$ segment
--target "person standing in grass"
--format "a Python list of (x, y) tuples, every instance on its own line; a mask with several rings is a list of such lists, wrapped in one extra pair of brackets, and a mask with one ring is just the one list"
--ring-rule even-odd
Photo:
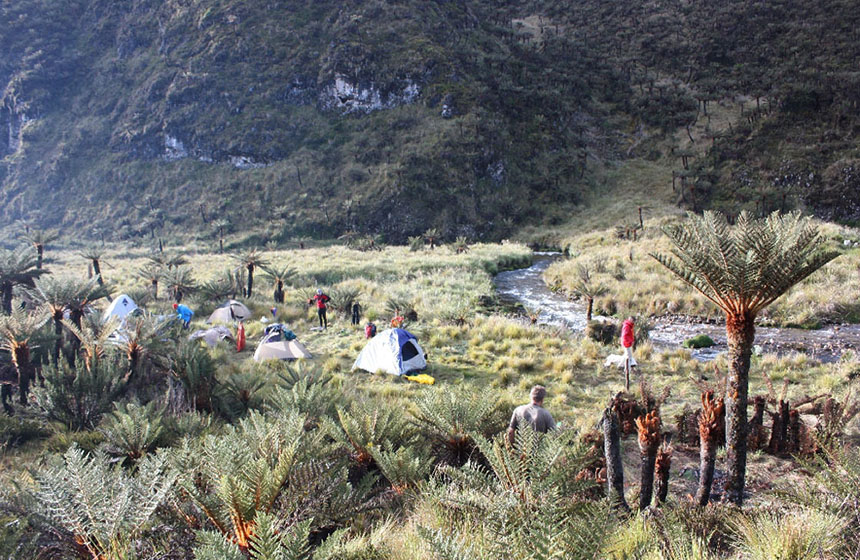
[(183, 322), (183, 328), (187, 329), (194, 314), (193, 310), (183, 304), (174, 303), (173, 307), (181, 321)]
[(395, 316), (391, 319), (390, 324), (390, 328), (401, 328), (405, 320), (403, 316), (401, 316), (399, 309), (395, 309)]
[(530, 395), (531, 403), (519, 406), (514, 410), (507, 433), (507, 440), (509, 444), (513, 444), (515, 434), (517, 429), (524, 424), (529, 426), (536, 431), (541, 433), (545, 433), (556, 428), (556, 424), (551, 414), (543, 406), (546, 393), (546, 388), (540, 385), (536, 385), (531, 390)]
[(634, 321), (633, 317), (629, 317), (622, 323), (621, 336), (621, 341), (625, 359), (625, 370), (628, 370), (637, 366), (635, 359), (633, 357), (633, 353), (632, 349), (635, 341), (634, 328)]
[(327, 303), (330, 299), (328, 295), (324, 293), (322, 289), (317, 289), (316, 293), (312, 299), (308, 303), (310, 304), (315, 303), (317, 307), (320, 326), (320, 328), (327, 329)]

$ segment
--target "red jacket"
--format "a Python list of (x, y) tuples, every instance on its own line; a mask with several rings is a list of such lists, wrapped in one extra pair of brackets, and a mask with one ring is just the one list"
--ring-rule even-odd
[(621, 338), (622, 346), (626, 348), (632, 347), (634, 343), (634, 326), (633, 321), (629, 320), (625, 320), (623, 323), (621, 333)]
[(318, 294), (313, 296), (313, 301), (315, 302), (318, 309), (326, 309), (326, 303), (331, 299), (325, 294)]

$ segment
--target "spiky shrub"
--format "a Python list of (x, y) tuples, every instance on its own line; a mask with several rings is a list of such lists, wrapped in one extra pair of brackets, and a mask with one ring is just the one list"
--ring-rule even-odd
[(197, 282), (193, 276), (191, 269), (185, 266), (179, 266), (165, 271), (162, 279), (171, 296), (176, 303), (181, 303), (183, 297), (194, 293), (197, 288)]
[(0, 249), (0, 300), (3, 312), (8, 315), (12, 313), (12, 306), (13, 288), (18, 287), (33, 287), (35, 279), (48, 271), (37, 268), (37, 256), (31, 247), (24, 246), (14, 250)]
[(357, 301), (362, 291), (356, 288), (341, 287), (332, 289), (328, 294), (331, 300), (329, 305), (337, 312), (346, 317), (351, 316), (351, 310), (353, 303)]
[(384, 310), (393, 317), (397, 313), (404, 317), (409, 318), (406, 316), (413, 314), (417, 315), (414, 304), (408, 300), (400, 298), (392, 298), (394, 297), (386, 299)]
[(115, 410), (106, 417), (99, 429), (105, 437), (105, 451), (110, 455), (116, 457), (123, 457), (132, 462), (137, 461), (155, 448), (164, 429), (162, 412), (156, 406), (154, 401), (143, 406), (132, 403), (122, 403), (117, 405)]
[(123, 381), (125, 370), (118, 357), (108, 356), (103, 359), (95, 359), (89, 368), (80, 360), (73, 368), (61, 361), (58, 367), (51, 365), (43, 367), (44, 386), (35, 386), (33, 392), (37, 404), (46, 418), (59, 422), (73, 430), (92, 429), (97, 425), (102, 416), (113, 408), (113, 404), (126, 389), (126, 385)]
[(351, 531), (343, 529), (334, 532), (317, 548), (313, 552), (315, 560), (386, 560), (392, 557), (391, 552), (385, 544), (386, 537), (396, 530), (397, 521), (389, 521), (376, 526), (371, 533), (367, 534), (352, 535)]
[(802, 508), (810, 508), (842, 518), (847, 522), (843, 534), (847, 545), (845, 549), (855, 551), (853, 556), (845, 556), (854, 559), (860, 558), (860, 451), (854, 446), (826, 448), (817, 455), (804, 461), (802, 466), (811, 473), (810, 477), (794, 483), (784, 495)]
[(412, 252), (416, 252), (421, 250), (424, 246), (424, 241), (422, 237), (418, 236), (410, 236), (408, 239), (409, 250)]
[(702, 294), (725, 313), (728, 344), (728, 384), (725, 396), (726, 414), (727, 480), (726, 491), (729, 499), (739, 505), (743, 500), (746, 465), (748, 379), (755, 332), (755, 319), (759, 313), (794, 285), (803, 280), (837, 256), (836, 252), (823, 250), (824, 241), (811, 221), (797, 213), (782, 215), (775, 213), (763, 219), (757, 219), (745, 211), (740, 214), (734, 226), (730, 226), (724, 216), (706, 211), (702, 217), (691, 214), (685, 223), (664, 230), (673, 243), (672, 256), (651, 254), (654, 258)]
[(837, 514), (806, 509), (798, 511), (783, 512), (767, 511), (758, 511), (745, 515), (739, 514), (734, 523), (736, 547), (744, 557), (750, 560), (812, 560), (820, 558), (845, 558), (841, 554), (845, 547), (840, 537), (846, 526), (846, 520)]
[(708, 536), (702, 536), (683, 516), (687, 511), (683, 509), (665, 511), (664, 515), (656, 514), (650, 517), (639, 516), (631, 518), (621, 525), (611, 536), (599, 557), (614, 560), (637, 558), (652, 560), (717, 560), (721, 557), (712, 552)]
[(263, 373), (256, 371), (244, 371), (230, 374), (221, 384), (219, 393), (222, 401), (222, 411), (234, 418), (242, 416), (253, 410), (260, 410), (264, 405), (268, 388), (267, 380)]
[(195, 299), (203, 303), (207, 303), (218, 302), (235, 294), (236, 292), (236, 283), (231, 273), (227, 272), (226, 274), (220, 277), (200, 283), (195, 293)]
[(36, 475), (36, 488), (31, 491), (34, 508), (30, 515), (41, 518), (36, 524), (54, 535), (66, 535), (69, 539), (68, 545), (77, 550), (78, 554), (97, 560), (108, 558), (125, 558), (131, 551), (134, 539), (147, 524), (160, 504), (167, 498), (177, 476), (160, 456), (149, 456), (139, 462), (133, 474), (111, 464), (110, 458), (103, 454), (88, 455), (75, 446), (66, 452), (60, 465), (43, 470)]
[(486, 437), (490, 437), (505, 429), (505, 419), (494, 400), (484, 398), (481, 394), (464, 389), (446, 389), (428, 390), (415, 401), (415, 411), (413, 411), (413, 421), (420, 435), (430, 444), (435, 460), (440, 463), (455, 466), (464, 465), (471, 457), (480, 461), (473, 434), (480, 434)]
[(277, 267), (272, 265), (267, 265), (261, 267), (267, 279), (272, 282), (274, 287), (273, 296), (274, 302), (283, 304), (285, 300), (284, 284), (296, 275), (296, 270), (287, 266), (281, 266)]
[(258, 249), (250, 249), (240, 254), (234, 255), (233, 258), (238, 264), (238, 268), (242, 268), (247, 271), (247, 285), (246, 296), (250, 298), (253, 292), (253, 287), (254, 273), (257, 268), (261, 268), (269, 264), (268, 260), (264, 257), (263, 252)]
[[(576, 480), (576, 474), (585, 463), (585, 448), (574, 440), (576, 435), (570, 432), (554, 432), (544, 435), (529, 429), (517, 431), (513, 445), (507, 446), (503, 435), (489, 440), (478, 434), (473, 435), (480, 450), (487, 459), (488, 468), (471, 461), (459, 468), (444, 466), (433, 483), (425, 486), (424, 498), (437, 513), (446, 530), (421, 532), (438, 558), (549, 558), (591, 559), (597, 557), (607, 530), (611, 523), (603, 506), (582, 500), (582, 494), (592, 483)], [(480, 526), (485, 534), (470, 547), (452, 535), (475, 531)]]
[(121, 338), (108, 341), (121, 351), (126, 358), (128, 366), (126, 378), (130, 380), (142, 376), (148, 369), (151, 364), (156, 362), (163, 363), (167, 362), (169, 349), (165, 341), (168, 337), (168, 333), (178, 324), (174, 316), (166, 319), (147, 312), (140, 315), (128, 318)]
[[(9, 352), (12, 362), (17, 374), (20, 401), (21, 405), (26, 405), (29, 390), (29, 386), (35, 375), (35, 370), (31, 357), (30, 339), (34, 337), (48, 319), (47, 310), (40, 308), (31, 313), (16, 308), (10, 315), (0, 317), (0, 347)], [(2, 405), (6, 406), (5, 400)]]

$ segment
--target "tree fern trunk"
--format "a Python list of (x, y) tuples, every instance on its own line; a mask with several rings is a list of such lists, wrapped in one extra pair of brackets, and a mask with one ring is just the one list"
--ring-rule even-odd
[(754, 399), (754, 411), (753, 416), (749, 423), (748, 432), (748, 451), (754, 451), (760, 448), (763, 442), (763, 421), (766, 404), (765, 398), (757, 395)]
[(669, 481), (672, 453), (672, 448), (664, 443), (659, 450), (656, 459), (656, 478), (654, 486), (654, 493), (656, 497), (656, 502), (658, 505), (666, 502), (669, 488)]
[(247, 296), (249, 299), (252, 295), (253, 281), (254, 265), (248, 265), (247, 268), (248, 272), (247, 289)]
[(12, 354), (12, 359), (18, 375), (19, 395), (19, 403), (26, 407), (30, 381), (32, 377), (32, 365), (30, 362), (30, 356), (29, 347), (24, 343), (14, 347)]
[(635, 420), (638, 434), (638, 440), (641, 457), (639, 509), (643, 510), (650, 506), (653, 493), (654, 477), (656, 457), (661, 441), (660, 431), (661, 423), (660, 417), (655, 410)]
[(593, 298), (589, 297), (587, 300), (587, 305), (586, 318), (587, 322), (592, 320), (593, 306)]
[(619, 424), (617, 416), (611, 408), (605, 408), (601, 422), (604, 438), (604, 452), (606, 460), (607, 480), (607, 491), (610, 502), (614, 508), (629, 512), (630, 508), (626, 502), (624, 495), (623, 466), (621, 455)]
[(43, 245), (39, 244), (36, 245), (37, 257), (37, 269), (41, 270), (42, 269), (43, 259), (43, 253), (44, 249)]
[(6, 282), (2, 284), (3, 308), (4, 313), (11, 316), (12, 310), (12, 300), (13, 286), (10, 282)]
[(53, 314), (54, 327), (56, 340), (52, 356), (54, 366), (57, 367), (59, 362), (59, 357), (62, 349), (63, 341), (63, 329), (62, 322), (63, 314), (62, 310)]
[(738, 505), (742, 504), (744, 498), (745, 476), (747, 453), (747, 425), (748, 379), (751, 355), (755, 334), (754, 317), (748, 314), (727, 316), (727, 331), (729, 368), (725, 398), (726, 418), (726, 454), (727, 470), (726, 499)]
[(278, 280), (277, 284), (277, 288), (275, 292), (274, 297), (275, 302), (283, 304), (285, 300), (285, 296), (283, 288), (283, 281)]
[(153, 298), (155, 300), (159, 299), (158, 298), (158, 279), (154, 278), (151, 281), (151, 286)]
[(98, 279), (98, 282), (100, 286), (104, 286), (104, 281), (101, 275), (99, 259), (94, 259), (92, 260), (93, 268), (94, 272)]

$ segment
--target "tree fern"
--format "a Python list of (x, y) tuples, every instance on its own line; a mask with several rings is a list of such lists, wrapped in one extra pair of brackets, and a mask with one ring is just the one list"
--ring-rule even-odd
[(33, 392), (37, 404), (46, 418), (59, 422), (73, 430), (92, 429), (97, 425), (102, 416), (113, 408), (114, 403), (125, 390), (127, 385), (122, 381), (124, 370), (116, 358), (108, 357), (101, 360), (95, 360), (89, 369), (80, 360), (73, 368), (61, 361), (57, 367), (50, 365), (43, 368), (44, 386), (34, 386)]
[(726, 441), (728, 476), (725, 493), (731, 501), (739, 504), (743, 501), (746, 464), (748, 375), (755, 332), (754, 322), (759, 312), (797, 283), (803, 280), (837, 256), (836, 252), (823, 249), (824, 243), (812, 221), (796, 213), (781, 215), (776, 212), (763, 219), (756, 219), (746, 211), (740, 214), (734, 226), (730, 226), (724, 216), (706, 211), (702, 217), (691, 214), (685, 223), (664, 229), (674, 245), (670, 255), (652, 254), (655, 259), (697, 290), (725, 313), (729, 353), (729, 374), (726, 395)]
[(112, 456), (124, 457), (132, 461), (137, 461), (148, 452), (154, 449), (163, 431), (163, 419), (161, 411), (157, 409), (154, 402), (150, 402), (145, 406), (129, 403), (118, 404), (115, 411), (110, 414), (99, 430), (105, 437), (105, 451)]
[(415, 447), (401, 447), (395, 451), (372, 448), (371, 453), (373, 458), (382, 473), (396, 492), (401, 493), (411, 488), (415, 488), (419, 482), (428, 478), (433, 470), (433, 462), (426, 456), (418, 452)]
[(144, 527), (160, 504), (165, 500), (176, 478), (176, 474), (168, 468), (162, 457), (150, 456), (139, 463), (136, 473), (132, 475), (111, 464), (105, 455), (99, 454), (89, 457), (76, 447), (71, 447), (65, 455), (61, 465), (36, 474), (37, 488), (34, 495), (38, 508), (36, 512), (68, 532), (97, 560), (108, 556), (113, 557), (128, 550), (131, 540)]
[[(435, 482), (423, 486), (426, 498), (437, 505), (439, 512), (449, 525), (469, 528), (478, 522), (487, 534), (481, 553), (489, 557), (559, 559), (595, 557), (605, 533), (597, 528), (607, 527), (607, 510), (601, 505), (594, 505), (577, 498), (587, 483), (576, 481), (575, 476), (585, 457), (585, 447), (575, 442), (572, 434), (558, 433), (540, 434), (531, 430), (522, 430), (517, 433), (512, 447), (507, 447), (502, 436), (489, 440), (478, 434), (473, 436), (489, 465), (488, 469), (471, 461), (461, 468), (441, 467), (441, 474), (448, 484)], [(457, 557), (459, 548), (443, 548), (436, 551), (441, 557)]]
[(471, 434), (477, 433), (488, 437), (497, 433), (504, 429), (504, 418), (494, 401), (472, 391), (445, 388), (427, 391), (415, 402), (416, 408), (413, 421), (420, 434), (424, 436), (431, 445), (436, 460), (444, 464), (459, 466), (464, 464), (475, 452), (475, 443)]
[(180, 474), (179, 485), (215, 527), (243, 549), (248, 549), (250, 537), (253, 533), (257, 514), (271, 512), (287, 486), (289, 477), (300, 461), (320, 445), (318, 439), (304, 431), (304, 418), (296, 414), (283, 416), (276, 422), (268, 420), (260, 414), (253, 412), (236, 426), (231, 426), (223, 436), (207, 436), (201, 440), (187, 440), (170, 454), (172, 463)]
[(373, 459), (371, 449), (391, 450), (407, 442), (411, 437), (409, 427), (403, 419), (400, 411), (387, 407), (368, 407), (355, 403), (349, 410), (338, 407), (336, 419), (323, 418), (323, 426), (326, 433), (333, 440), (336, 447), (345, 451), (353, 462), (364, 467), (370, 465)]

